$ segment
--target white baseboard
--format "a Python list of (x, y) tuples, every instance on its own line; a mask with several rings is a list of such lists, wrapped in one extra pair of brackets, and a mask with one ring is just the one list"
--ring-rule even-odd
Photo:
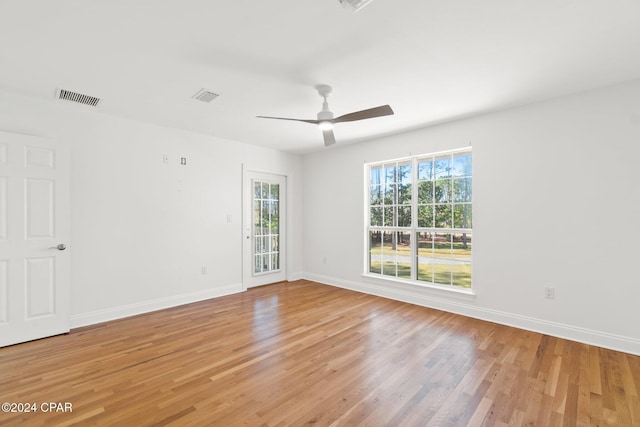
[(243, 291), (242, 284), (238, 283), (218, 287), (211, 289), (147, 301), (93, 312), (80, 314), (71, 316), (70, 323), (71, 329), (110, 321), (182, 305), (228, 295), (241, 292)]
[(456, 300), (455, 295), (451, 298), (442, 298), (418, 291), (412, 292), (405, 289), (392, 288), (387, 286), (370, 283), (351, 281), (309, 273), (303, 273), (304, 279), (324, 284), (427, 307), (527, 330), (592, 345), (636, 355), (640, 355), (640, 340), (632, 338), (545, 320), (486, 308), (478, 307), (463, 300)]
[(291, 281), (301, 280), (304, 278), (304, 274), (301, 272), (293, 272), (295, 273), (290, 273), (288, 279), (286, 280)]

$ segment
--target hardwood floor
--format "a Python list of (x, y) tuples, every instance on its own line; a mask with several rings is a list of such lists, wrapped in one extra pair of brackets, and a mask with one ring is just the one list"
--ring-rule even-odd
[[(75, 330), (70, 334), (0, 349), (0, 402), (36, 403), (36, 413), (0, 413), (0, 425), (80, 425), (123, 426), (167, 425), (182, 426), (301, 426), (305, 425), (412, 426), (519, 426), (640, 426), (640, 357), (609, 350), (306, 281), (299, 281), (256, 288), (243, 293)], [(73, 412), (43, 412), (42, 404), (48, 402), (70, 403)]]

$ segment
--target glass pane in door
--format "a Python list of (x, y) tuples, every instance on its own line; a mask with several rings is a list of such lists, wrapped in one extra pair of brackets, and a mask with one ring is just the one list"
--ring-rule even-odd
[(280, 191), (279, 184), (259, 181), (254, 181), (253, 203), (254, 221), (253, 237), (254, 241), (254, 274), (258, 274), (279, 271), (280, 267), (279, 256), (279, 247), (280, 239), (279, 228), (280, 216), (279, 218), (280, 206), (279, 195)]

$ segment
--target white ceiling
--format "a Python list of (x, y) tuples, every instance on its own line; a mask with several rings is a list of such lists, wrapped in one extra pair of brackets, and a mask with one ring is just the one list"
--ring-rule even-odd
[[(321, 132), (311, 124), (260, 119), (256, 115), (314, 119), (322, 103), (313, 86), (327, 83), (335, 88), (328, 102), (336, 115), (390, 103), (396, 115), (336, 126), (335, 135), (341, 145), (458, 118), (640, 78), (640, 0), (377, 0), (355, 14), (342, 8), (337, 0), (76, 0), (0, 0), (0, 90), (66, 104), (70, 102), (53, 99), (57, 87), (103, 98), (97, 110), (105, 113), (293, 152), (307, 152), (323, 149)], [(190, 98), (202, 87), (220, 94), (210, 105)]]

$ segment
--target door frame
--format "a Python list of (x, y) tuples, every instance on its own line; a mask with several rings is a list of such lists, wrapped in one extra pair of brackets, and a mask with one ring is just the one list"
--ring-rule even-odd
[[(284, 196), (279, 199), (285, 203), (284, 209), (280, 208), (280, 241), (281, 279), (275, 280), (289, 280), (290, 264), (290, 232), (291, 188), (291, 174), (252, 168), (242, 164), (242, 225), (241, 229), (242, 235), (242, 290), (245, 291), (249, 288), (276, 282), (268, 281), (269, 274), (254, 275), (252, 270), (253, 244), (253, 210), (253, 194), (252, 181), (255, 175), (262, 175), (280, 178), (284, 180)], [(263, 280), (255, 278), (263, 276)]]

